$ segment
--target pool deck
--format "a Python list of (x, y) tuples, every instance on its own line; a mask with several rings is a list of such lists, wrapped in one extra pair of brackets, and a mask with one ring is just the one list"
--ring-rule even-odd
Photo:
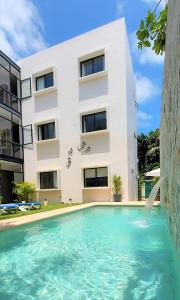
[(131, 201), (127, 202), (95, 202), (83, 204), (75, 206), (67, 207), (59, 209), (56, 209), (48, 211), (25, 216), (17, 217), (0, 221), (0, 230), (3, 230), (8, 228), (17, 226), (37, 221), (48, 218), (65, 214), (83, 209), (96, 206), (117, 206), (121, 207), (125, 206), (132, 207), (141, 207), (145, 206), (146, 202), (144, 201), (134, 201), (130, 202)]

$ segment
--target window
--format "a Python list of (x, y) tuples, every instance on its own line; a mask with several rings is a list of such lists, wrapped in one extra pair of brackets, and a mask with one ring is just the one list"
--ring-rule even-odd
[[(20, 71), (8, 63), (4, 58), (0, 56), (0, 76), (1, 80), (0, 84), (1, 90), (4, 89), (9, 92), (10, 92), (15, 95), (15, 96), (20, 98)], [(9, 69), (9, 65), (10, 67), (10, 72)]]
[(80, 69), (81, 67), (81, 77), (89, 75), (95, 73), (103, 71), (105, 67), (105, 59), (104, 55), (100, 55), (100, 56), (81, 62)]
[(31, 96), (31, 78), (28, 78), (21, 81), (22, 94), (22, 98), (26, 98)]
[(8, 141), (20, 144), (22, 143), (22, 128), (17, 122), (13, 122), (13, 117), (11, 121), (6, 119), (2, 117), (0, 117), (0, 139), (7, 141)]
[(41, 172), (40, 175), (40, 189), (56, 189), (57, 187), (57, 171), (51, 171), (49, 172)]
[(38, 139), (39, 141), (44, 140), (52, 139), (55, 138), (55, 122), (52, 122), (50, 123), (38, 125)]
[(33, 142), (32, 130), (32, 126), (31, 124), (29, 125), (23, 126), (23, 144), (25, 145), (32, 144)]
[(20, 79), (20, 71), (11, 65), (10, 64), (11, 73), (16, 77), (19, 79)]
[(36, 80), (36, 91), (44, 89), (50, 87), (54, 85), (53, 74), (53, 72), (37, 77)]
[(92, 168), (84, 169), (84, 187), (101, 187), (108, 186), (108, 168), (106, 167), (101, 167), (97, 168)]
[(10, 74), (10, 79), (11, 93), (20, 98), (20, 82), (14, 75)]
[(104, 112), (100, 112), (83, 116), (82, 119), (82, 125), (83, 133), (107, 129), (106, 112), (107, 111), (102, 111)]
[(0, 55), (0, 64), (5, 68), (8, 70), (9, 70), (9, 63), (5, 58)]
[(0, 87), (1, 87), (6, 90), (9, 91), (10, 91), (10, 73), (5, 69), (1, 66), (0, 67), (0, 79), (1, 77)]

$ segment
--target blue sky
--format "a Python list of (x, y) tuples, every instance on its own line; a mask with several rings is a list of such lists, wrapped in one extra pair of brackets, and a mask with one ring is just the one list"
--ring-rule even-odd
[[(124, 16), (126, 20), (127, 28), (131, 50), (133, 63), (137, 84), (137, 98), (139, 106), (137, 113), (138, 119), (138, 133), (142, 132), (146, 133), (159, 127), (160, 117), (161, 96), (163, 63), (163, 57), (159, 57), (154, 54), (151, 49), (146, 49), (142, 51), (138, 51), (136, 45), (135, 32), (141, 20), (145, 15), (148, 9), (156, 6), (158, 0), (68, 0), (0, 0), (0, 49), (12, 58), (16, 60), (43, 49), (59, 43), (63, 41)], [(160, 8), (165, 0), (162, 0)]]

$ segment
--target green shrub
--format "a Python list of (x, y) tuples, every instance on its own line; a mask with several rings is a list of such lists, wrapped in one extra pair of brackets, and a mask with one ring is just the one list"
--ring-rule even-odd
[(112, 177), (112, 189), (114, 194), (121, 194), (122, 190), (122, 185), (121, 176), (117, 176), (115, 173)]
[(19, 201), (24, 201), (29, 202), (27, 201), (31, 200), (32, 196), (35, 192), (36, 191), (36, 187), (34, 183), (30, 182), (21, 182), (23, 183), (18, 183), (14, 184), (13, 193), (16, 194)]

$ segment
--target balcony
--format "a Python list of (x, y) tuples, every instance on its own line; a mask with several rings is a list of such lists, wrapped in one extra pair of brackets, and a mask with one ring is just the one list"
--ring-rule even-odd
[(10, 161), (19, 163), (23, 163), (23, 146), (19, 144), (2, 139), (0, 139), (0, 159), (7, 160), (5, 161)]
[(0, 88), (0, 103), (2, 103), (12, 109), (19, 113), (21, 113), (21, 104), (19, 98), (7, 91), (1, 87)]

